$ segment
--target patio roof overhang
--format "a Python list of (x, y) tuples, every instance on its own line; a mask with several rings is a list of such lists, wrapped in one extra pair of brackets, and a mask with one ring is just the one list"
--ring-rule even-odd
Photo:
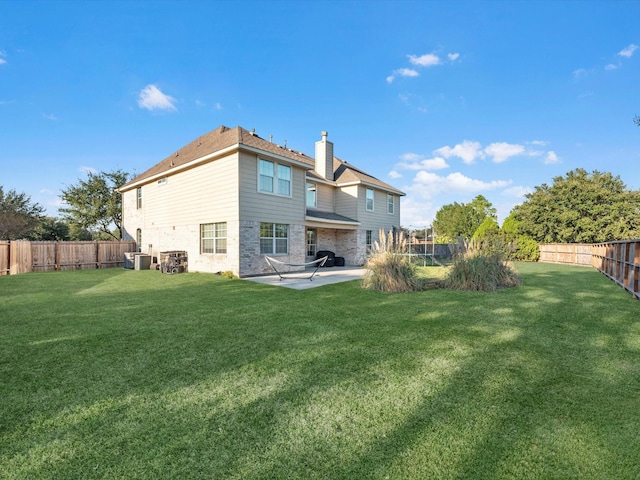
[(307, 209), (305, 220), (305, 225), (308, 227), (327, 228), (355, 230), (360, 226), (360, 222), (345, 216), (330, 212), (326, 212), (317, 210)]

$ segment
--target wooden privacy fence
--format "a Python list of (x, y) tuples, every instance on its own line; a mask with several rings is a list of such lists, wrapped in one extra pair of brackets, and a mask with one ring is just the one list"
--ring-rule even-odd
[(592, 262), (593, 266), (631, 293), (640, 300), (640, 239), (628, 241), (620, 241), (595, 244), (592, 247)]
[(559, 263), (577, 265), (592, 266), (592, 244), (540, 244), (540, 257), (538, 261), (548, 263)]
[(540, 244), (540, 262), (561, 263), (594, 267), (640, 300), (640, 239), (632, 240), (608, 242), (595, 244)]
[(124, 267), (124, 253), (136, 251), (136, 241), (67, 241), (13, 241), (11, 242), (0, 242), (0, 275), (59, 270), (96, 269), (103, 268)]

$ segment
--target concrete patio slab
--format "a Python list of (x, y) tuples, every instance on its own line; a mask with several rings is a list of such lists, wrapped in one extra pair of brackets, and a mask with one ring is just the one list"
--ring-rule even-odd
[(328, 268), (320, 268), (310, 281), (309, 278), (314, 270), (307, 270), (303, 272), (289, 273), (284, 274), (282, 281), (277, 274), (271, 275), (252, 277), (245, 277), (244, 280), (254, 281), (253, 282), (299, 290), (303, 290), (318, 287), (325, 285), (360, 279), (364, 276), (366, 269), (359, 267), (332, 267)]

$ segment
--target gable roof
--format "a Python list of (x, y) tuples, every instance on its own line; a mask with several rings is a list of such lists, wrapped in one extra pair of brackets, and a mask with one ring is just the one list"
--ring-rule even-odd
[(311, 170), (315, 167), (315, 159), (301, 152), (270, 142), (247, 130), (239, 126), (231, 128), (222, 125), (216, 129), (201, 136), (134, 178), (121, 187), (119, 191), (124, 192), (149, 181), (186, 168), (201, 161), (207, 161), (211, 159), (241, 148), (250, 150), (267, 152), (277, 157), (282, 157), (307, 169), (307, 176), (311, 178), (338, 186), (361, 183), (377, 187), (401, 195), (406, 195), (402, 191), (365, 173), (361, 170), (334, 156), (333, 160), (334, 178), (328, 181)]
[(136, 185), (143, 184), (146, 180), (172, 172), (199, 160), (205, 160), (226, 152), (231, 149), (238, 148), (258, 149), (301, 164), (309, 168), (313, 168), (315, 163), (314, 159), (300, 152), (273, 143), (263, 139), (256, 134), (238, 126), (231, 129), (223, 125), (216, 129), (199, 137), (122, 186), (119, 190), (126, 191)]

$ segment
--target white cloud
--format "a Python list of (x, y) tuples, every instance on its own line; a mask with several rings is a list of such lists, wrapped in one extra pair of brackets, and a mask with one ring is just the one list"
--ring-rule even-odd
[(177, 109), (174, 104), (176, 100), (172, 97), (163, 93), (156, 85), (150, 84), (143, 88), (139, 93), (138, 102), (139, 107), (152, 111), (153, 110), (163, 110), (176, 111)]
[(540, 140), (535, 140), (528, 142), (529, 144), (539, 146), (544, 146), (548, 145), (549, 142)]
[(54, 121), (58, 121), (58, 118), (53, 114), (44, 114), (43, 112), (43, 118), (47, 119), (48, 120)]
[(615, 64), (608, 64), (606, 65), (605, 65), (604, 69), (608, 71), (617, 69), (618, 67), (619, 69), (619, 65)]
[(388, 83), (392, 83), (395, 79), (395, 78), (399, 76), (402, 77), (415, 77), (419, 76), (419, 72), (414, 69), (406, 68), (402, 68), (394, 70), (393, 74), (387, 77), (387, 81)]
[(629, 45), (629, 46), (620, 51), (617, 55), (623, 57), (628, 58), (632, 57), (635, 51), (639, 48), (638, 45), (632, 44)]
[(220, 110), (222, 110), (222, 106), (221, 103), (217, 102), (215, 105), (215, 109), (219, 111)]
[(459, 53), (449, 53), (447, 56), (449, 60), (453, 62), (454, 61), (458, 59), (460, 55)]
[(5, 51), (4, 50), (0, 50), (0, 65), (6, 64), (7, 62), (5, 59), (5, 58), (7, 55)]
[(409, 58), (410, 63), (417, 66), (426, 67), (437, 65), (439, 65), (441, 62), (440, 58), (434, 54), (425, 54), (420, 56), (410, 55), (406, 56)]
[(544, 161), (545, 164), (552, 164), (559, 163), (561, 160), (554, 151), (548, 151), (546, 155)]
[(502, 195), (510, 197), (520, 198), (524, 198), (525, 195), (534, 191), (529, 187), (517, 186), (513, 186), (515, 187), (508, 188), (503, 191)]
[(393, 170), (388, 173), (388, 176), (393, 179), (397, 179), (402, 178), (402, 174), (394, 170)]
[(404, 161), (398, 164), (398, 167), (407, 170), (437, 170), (449, 168), (449, 166), (444, 158), (440, 157), (436, 157), (429, 159), (425, 159), (416, 154), (409, 153), (401, 156)]
[(86, 174), (97, 174), (98, 172), (98, 170), (92, 167), (84, 166), (83, 166), (79, 168), (79, 171)]
[(491, 144), (484, 149), (484, 152), (488, 155), (492, 157), (495, 163), (501, 163), (505, 161), (511, 157), (523, 154), (525, 152), (525, 148), (521, 145), (514, 144), (510, 144), (505, 142), (499, 142)]
[(494, 180), (490, 182), (486, 182), (468, 177), (459, 172), (455, 172), (445, 176), (440, 176), (434, 173), (425, 171), (419, 171), (414, 178), (414, 184), (411, 188), (414, 192), (418, 190), (428, 198), (432, 198), (434, 194), (445, 193), (474, 193), (502, 188), (509, 185), (511, 181)]
[(485, 157), (479, 142), (464, 140), (462, 144), (458, 144), (453, 147), (447, 146), (442, 147), (434, 151), (434, 153), (443, 157), (446, 159), (453, 156), (461, 158), (465, 164), (472, 164), (476, 159)]

